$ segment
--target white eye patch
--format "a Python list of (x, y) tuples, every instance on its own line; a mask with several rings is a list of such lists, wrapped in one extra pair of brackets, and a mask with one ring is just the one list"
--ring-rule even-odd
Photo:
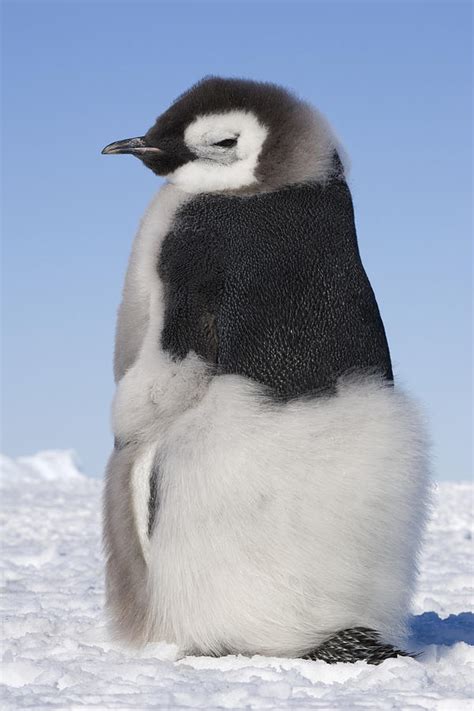
[(252, 112), (242, 111), (231, 111), (223, 113), (198, 116), (187, 128), (184, 135), (185, 143), (191, 150), (213, 145), (223, 140), (237, 138), (236, 150), (239, 158), (245, 158), (259, 152), (267, 135), (267, 130)]
[[(198, 158), (182, 166), (168, 176), (168, 180), (188, 192), (207, 192), (241, 188), (256, 182), (255, 170), (263, 144), (268, 134), (267, 128), (261, 124), (252, 112), (240, 110), (199, 116), (185, 129), (184, 140), (188, 147)], [(230, 143), (231, 139), (237, 140), (235, 144), (221, 146), (215, 145), (223, 141)]]

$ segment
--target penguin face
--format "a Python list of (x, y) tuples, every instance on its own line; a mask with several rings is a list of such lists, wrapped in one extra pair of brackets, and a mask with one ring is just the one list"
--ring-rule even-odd
[(275, 85), (244, 80), (212, 77), (201, 81), (176, 100), (144, 136), (108, 144), (102, 152), (106, 154), (129, 153), (137, 157), (156, 174), (166, 177), (168, 181), (190, 193), (238, 191), (261, 192), (309, 180), (324, 180), (333, 172), (335, 165), (341, 166), (338, 156), (335, 164), (336, 142), (325, 120), (319, 113), (284, 89)]

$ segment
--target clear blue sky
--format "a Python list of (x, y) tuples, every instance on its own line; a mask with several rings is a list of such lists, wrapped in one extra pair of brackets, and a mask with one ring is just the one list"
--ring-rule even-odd
[(435, 476), (449, 480), (470, 476), (470, 396), (471, 184), (470, 3), (446, 2), (131, 2), (37, 2), (4, 2), (3, 235), (3, 404), (2, 450), (9, 455), (29, 454), (44, 448), (75, 448), (86, 471), (100, 476), (112, 443), (109, 427), (109, 405), (113, 392), (111, 366), (115, 317), (131, 242), (139, 219), (160, 181), (132, 157), (102, 157), (99, 150), (110, 141), (143, 133), (178, 94), (207, 73), (249, 77), (283, 83), (318, 106), (332, 120), (352, 159), (351, 179), (361, 251), (385, 321), (397, 378), (421, 400), (428, 416), (434, 442)]

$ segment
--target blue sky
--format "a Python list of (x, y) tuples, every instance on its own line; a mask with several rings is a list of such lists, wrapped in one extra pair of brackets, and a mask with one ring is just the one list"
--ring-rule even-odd
[(115, 316), (131, 242), (139, 219), (160, 181), (132, 157), (102, 157), (99, 150), (110, 141), (143, 133), (178, 94), (207, 73), (265, 79), (287, 85), (319, 107), (331, 120), (352, 158), (351, 180), (361, 252), (384, 318), (397, 378), (423, 403), (434, 441), (434, 473), (440, 479), (466, 478), (470, 475), (471, 277), (471, 145), (470, 4), (458, 2), (113, 2), (7, 2), (3, 2), (3, 313), (2, 317), (3, 391), (2, 450), (9, 455), (29, 454), (44, 448), (75, 448), (86, 472), (100, 476), (111, 446), (109, 404), (113, 394), (111, 367)]

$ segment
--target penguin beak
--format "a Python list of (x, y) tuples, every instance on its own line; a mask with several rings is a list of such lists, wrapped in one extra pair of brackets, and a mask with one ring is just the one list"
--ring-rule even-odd
[(151, 154), (158, 154), (162, 152), (159, 148), (147, 145), (143, 137), (136, 137), (117, 141), (112, 143), (111, 143), (104, 147), (101, 153), (106, 155), (115, 154), (131, 154), (140, 157)]

